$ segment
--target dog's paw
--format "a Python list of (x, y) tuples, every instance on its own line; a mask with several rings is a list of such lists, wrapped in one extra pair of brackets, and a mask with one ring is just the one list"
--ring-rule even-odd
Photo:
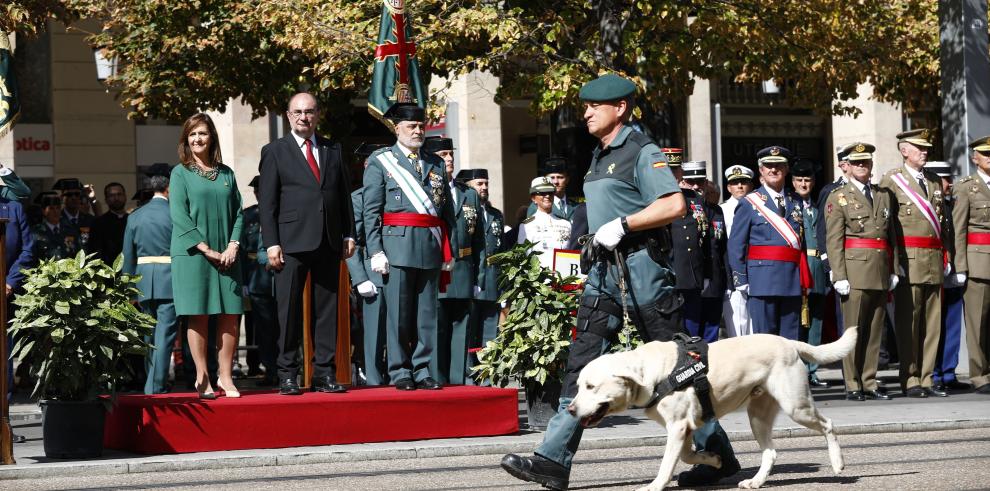
[(760, 487), (762, 483), (757, 482), (753, 479), (749, 479), (738, 482), (738, 488), (743, 489), (756, 489)]

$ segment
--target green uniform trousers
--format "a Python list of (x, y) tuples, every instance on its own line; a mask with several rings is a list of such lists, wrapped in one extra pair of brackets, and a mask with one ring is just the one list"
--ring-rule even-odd
[(470, 341), (473, 337), (471, 326), (471, 299), (440, 299), (440, 305), (436, 352), (431, 361), (431, 372), (438, 376), (437, 380), (444, 384), (465, 384), (470, 378), (467, 351), (470, 347)]
[(431, 376), (430, 365), (436, 347), (439, 269), (425, 269), (397, 266), (391, 266), (389, 274), (385, 278), (385, 299), (387, 315), (387, 354), (390, 383), (394, 383), (404, 378), (409, 378), (419, 382)]
[(938, 352), (941, 329), (941, 293), (942, 285), (914, 284), (899, 284), (895, 291), (895, 326), (900, 366), (900, 382), (903, 390), (918, 386), (931, 389), (933, 383), (933, 373)]
[(144, 389), (145, 394), (158, 394), (166, 392), (171, 358), (178, 329), (177, 317), (172, 299), (149, 299), (140, 302), (141, 310), (156, 319), (156, 325), (152, 335), (146, 337), (146, 342), (153, 345), (153, 349), (146, 355), (145, 365), (147, 377)]
[(987, 359), (990, 355), (990, 280), (976, 279), (971, 278), (967, 281), (964, 299), (966, 326), (966, 335), (970, 364), (970, 379), (974, 387), (979, 388), (990, 383), (990, 364)]
[(875, 391), (879, 388), (876, 379), (882, 335), (885, 324), (887, 291), (881, 290), (869, 290), (851, 289), (849, 295), (840, 297), (844, 327), (858, 326), (856, 345), (853, 352), (843, 358), (843, 374), (846, 391)]

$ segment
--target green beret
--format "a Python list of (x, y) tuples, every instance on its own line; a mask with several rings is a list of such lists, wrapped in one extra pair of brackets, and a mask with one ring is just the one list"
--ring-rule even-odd
[(583, 85), (579, 93), (579, 98), (584, 101), (595, 102), (600, 102), (613, 101), (623, 99), (635, 93), (636, 89), (635, 83), (628, 79), (613, 73), (609, 73), (601, 76)]

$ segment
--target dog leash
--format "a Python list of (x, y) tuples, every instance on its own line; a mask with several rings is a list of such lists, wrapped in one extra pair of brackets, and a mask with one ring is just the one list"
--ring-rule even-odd
[[(626, 280), (626, 264), (617, 247), (613, 251), (615, 256), (618, 273), (618, 287), (619, 285), (623, 314), (623, 330), (627, 330), (631, 324), (631, 319), (628, 313), (628, 292)], [(628, 335), (625, 337), (624, 344), (627, 351), (631, 349), (631, 342)]]

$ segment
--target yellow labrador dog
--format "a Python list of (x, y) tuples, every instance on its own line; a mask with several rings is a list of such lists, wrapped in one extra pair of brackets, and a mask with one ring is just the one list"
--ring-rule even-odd
[[(740, 488), (758, 488), (764, 484), (776, 459), (776, 451), (771, 437), (774, 420), (779, 410), (783, 410), (795, 422), (825, 435), (832, 467), (836, 474), (844, 469), (842, 454), (830, 421), (817, 411), (809, 388), (807, 370), (802, 360), (819, 364), (828, 364), (842, 359), (853, 350), (856, 342), (857, 327), (849, 327), (837, 341), (817, 347), (769, 334), (759, 334), (726, 339), (710, 344), (708, 353), (710, 393), (716, 417), (720, 418), (746, 404), (753, 433), (762, 450), (762, 461), (756, 476), (738, 483)], [(607, 415), (623, 411), (630, 406), (644, 406), (651, 398), (655, 386), (668, 377), (677, 366), (677, 344), (673, 342), (651, 342), (634, 350), (602, 356), (589, 363), (579, 374), (577, 395), (567, 409), (586, 426), (595, 426)], [(684, 389), (669, 393), (644, 414), (666, 427), (667, 435), (666, 446), (657, 478), (641, 490), (660, 491), (671, 481), (677, 458), (690, 465), (703, 464), (721, 467), (721, 457), (709, 452), (694, 452), (690, 443), (692, 432), (703, 424), (702, 407), (691, 385)]]

